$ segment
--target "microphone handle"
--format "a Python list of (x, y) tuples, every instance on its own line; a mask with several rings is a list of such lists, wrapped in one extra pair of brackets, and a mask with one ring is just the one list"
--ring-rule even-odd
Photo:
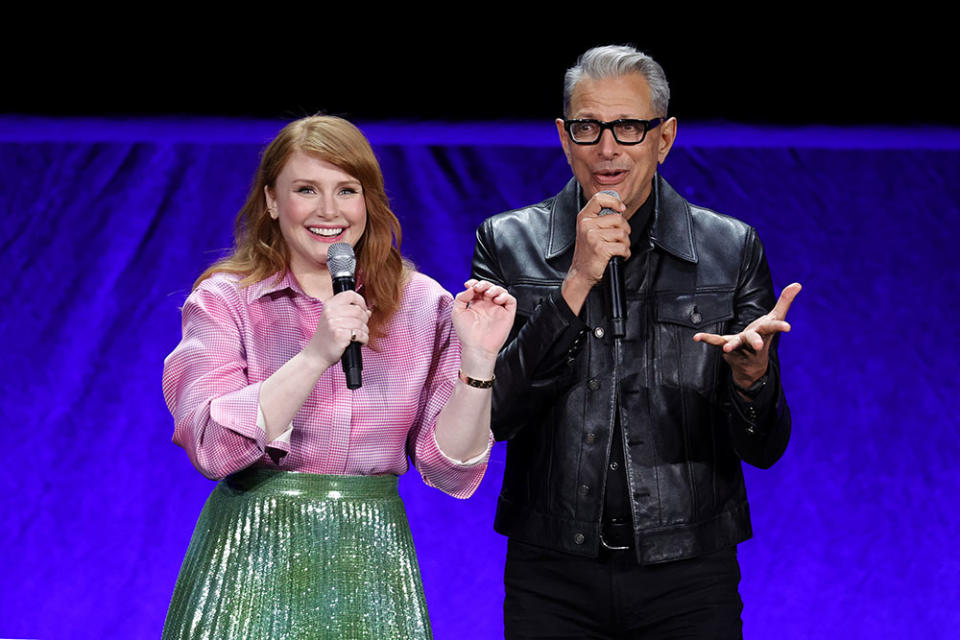
[[(625, 338), (625, 321), (626, 315), (625, 304), (624, 283), (621, 269), (622, 263), (622, 257), (615, 256), (608, 261), (607, 271), (610, 284), (611, 314), (611, 323), (614, 338)], [(617, 210), (605, 207), (599, 212), (599, 216), (620, 214)], [(610, 195), (619, 199), (619, 194), (613, 190), (606, 190), (601, 192)]]
[(614, 256), (609, 260), (607, 268), (610, 287), (611, 313), (611, 323), (614, 338), (625, 338), (625, 320), (626, 318), (624, 284), (622, 270), (622, 258), (619, 256)]
[[(362, 387), (362, 357), (360, 349), (361, 345), (356, 342), (351, 342), (345, 349), (341, 358), (341, 362), (346, 378), (347, 388), (353, 390)], [(333, 288), (335, 294), (345, 291), (351, 291), (355, 290), (355, 281), (353, 277), (342, 277), (333, 279)]]

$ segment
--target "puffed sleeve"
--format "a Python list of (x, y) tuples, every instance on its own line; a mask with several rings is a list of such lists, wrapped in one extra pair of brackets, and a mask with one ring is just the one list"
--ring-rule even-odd
[(260, 383), (250, 384), (247, 375), (246, 348), (243, 339), (241, 307), (244, 303), (236, 283), (206, 280), (188, 297), (182, 311), (182, 341), (164, 361), (163, 384), (164, 397), (175, 422), (173, 441), (185, 449), (193, 465), (208, 478), (219, 479), (249, 466), (259, 460), (269, 447), (282, 454), (290, 448), (285, 438), (269, 443), (265, 442), (265, 432), (258, 418)]
[(460, 344), (453, 327), (452, 314), (453, 298), (445, 291), (437, 301), (436, 325), (434, 335), (433, 354), (429, 372), (421, 394), (418, 417), (408, 436), (407, 445), (408, 453), (426, 484), (458, 498), (467, 498), (475, 492), (485, 472), (493, 437), (490, 433), (486, 453), (467, 462), (458, 462), (445, 455), (437, 444), (435, 435), (438, 415), (452, 395), (457, 380), (460, 363)]

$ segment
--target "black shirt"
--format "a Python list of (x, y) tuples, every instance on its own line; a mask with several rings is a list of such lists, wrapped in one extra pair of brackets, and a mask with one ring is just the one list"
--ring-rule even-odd
[[(619, 403), (618, 403), (608, 465), (605, 486), (603, 516), (604, 521), (632, 522), (630, 502), (626, 478), (622, 429), (619, 416)], [(649, 229), (654, 203), (653, 190), (647, 199), (629, 219), (631, 256), (624, 266), (625, 291), (642, 291), (645, 283), (648, 279), (647, 264), (650, 251)], [(608, 296), (609, 283), (606, 277), (603, 283)]]

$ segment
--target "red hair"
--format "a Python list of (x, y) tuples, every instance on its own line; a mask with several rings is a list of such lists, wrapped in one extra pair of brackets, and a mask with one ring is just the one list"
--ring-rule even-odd
[(390, 209), (379, 164), (368, 141), (354, 125), (341, 118), (333, 116), (312, 116), (289, 123), (265, 149), (247, 200), (236, 217), (234, 247), (231, 255), (216, 262), (203, 272), (194, 284), (194, 289), (205, 279), (218, 272), (230, 272), (242, 275), (241, 285), (247, 286), (275, 274), (281, 279), (289, 270), (289, 251), (278, 224), (267, 212), (264, 188), (274, 189), (276, 180), (291, 155), (297, 151), (308, 153), (336, 166), (361, 182), (367, 211), (366, 229), (355, 247), (359, 277), (363, 283), (363, 295), (373, 311), (369, 324), (371, 338), (382, 337), (387, 323), (399, 307), (404, 284), (411, 268), (400, 256), (401, 231), (399, 221)]

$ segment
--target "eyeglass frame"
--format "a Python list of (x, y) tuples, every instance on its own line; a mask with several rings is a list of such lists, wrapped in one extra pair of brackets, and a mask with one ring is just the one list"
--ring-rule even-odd
[[(664, 117), (660, 117), (647, 120), (642, 119), (626, 118), (609, 121), (603, 121), (588, 118), (584, 119), (563, 119), (564, 128), (573, 143), (580, 145), (595, 145), (599, 143), (603, 136), (604, 130), (609, 129), (614, 139), (618, 144), (632, 146), (644, 142), (649, 131), (663, 124), (668, 118)], [(591, 142), (585, 142), (577, 141), (571, 131), (572, 126), (579, 123), (594, 123), (600, 127), (600, 131), (595, 140)], [(643, 125), (643, 133), (640, 139), (636, 141), (621, 141), (617, 136), (615, 129), (616, 125), (621, 125), (624, 123), (638, 123)]]

